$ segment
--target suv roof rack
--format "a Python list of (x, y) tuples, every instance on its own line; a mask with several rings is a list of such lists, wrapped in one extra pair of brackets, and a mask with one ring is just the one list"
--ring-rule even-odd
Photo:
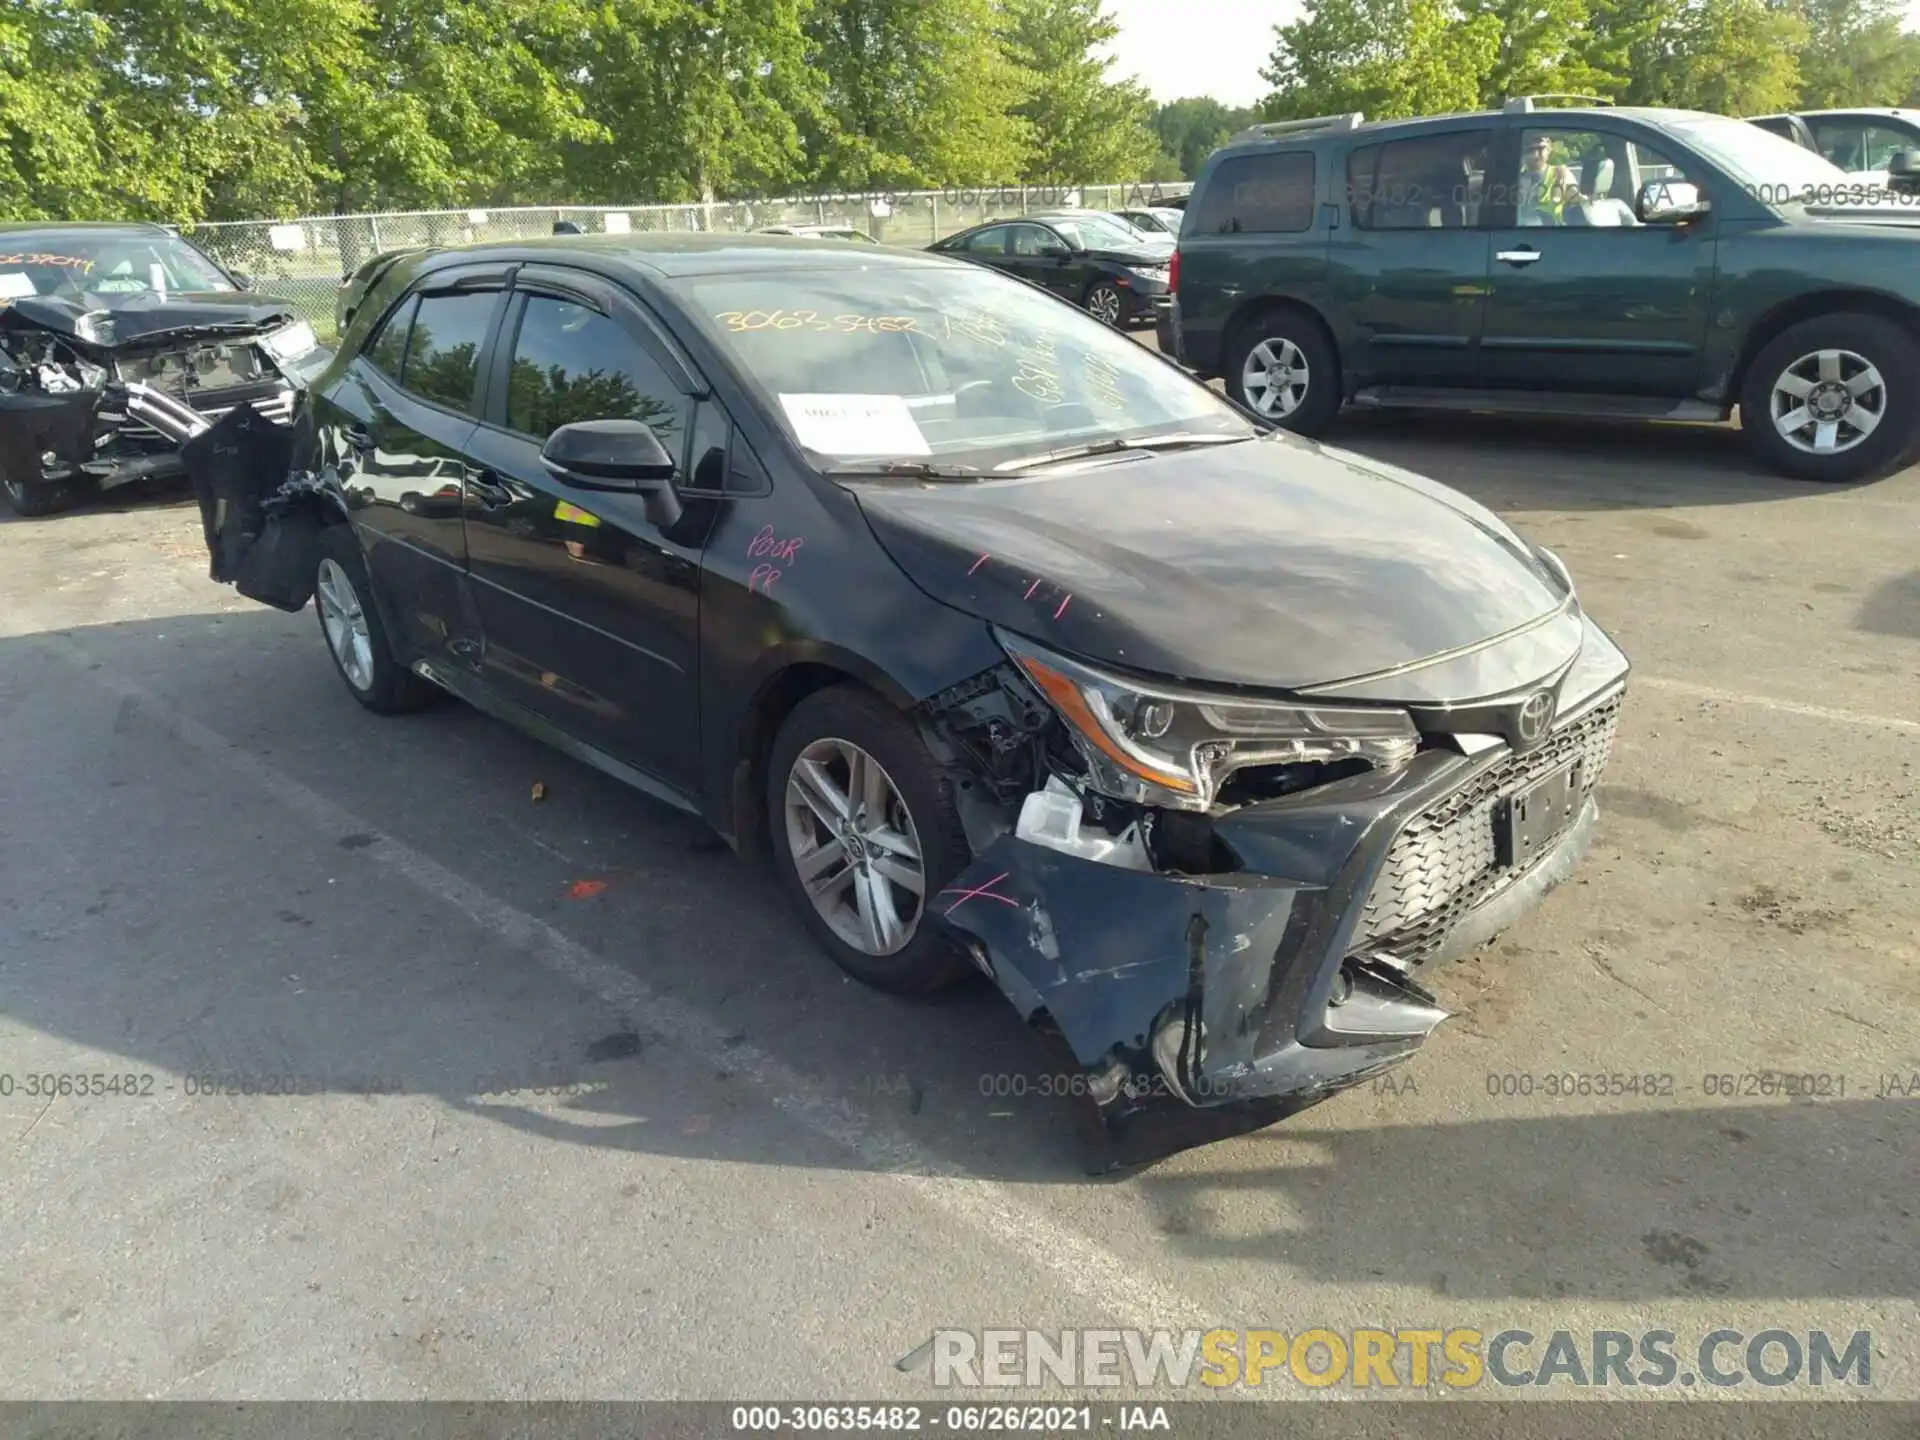
[(1538, 94), (1508, 98), (1503, 107), (1504, 113), (1530, 113), (1539, 108), (1538, 101), (1575, 101), (1595, 106), (1610, 107), (1613, 103), (1609, 98), (1571, 92), (1547, 92)]
[(1232, 136), (1228, 144), (1315, 131), (1349, 132), (1365, 122), (1365, 113), (1356, 111), (1336, 115), (1256, 124), (1248, 127)]

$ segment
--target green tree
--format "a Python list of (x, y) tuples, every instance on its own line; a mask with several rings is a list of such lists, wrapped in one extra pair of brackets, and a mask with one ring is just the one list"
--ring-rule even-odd
[(568, 196), (584, 201), (701, 201), (789, 188), (805, 177), (807, 165), (801, 122), (824, 122), (823, 78), (808, 64), (807, 18), (811, 0), (606, 0), (576, 41), (570, 68), (598, 134), (568, 146), (564, 173)]
[(1186, 97), (1161, 105), (1154, 118), (1153, 125), (1164, 152), (1177, 162), (1179, 178), (1195, 179), (1206, 159), (1235, 133), (1254, 122), (1257, 113), (1250, 107), (1228, 107), (1209, 97)]
[(1481, 86), (1480, 104), (1495, 108), (1511, 96), (1555, 92), (1600, 95), (1614, 82), (1611, 76), (1595, 68), (1581, 53), (1580, 42), (1589, 30), (1588, 0), (1463, 0), (1463, 13), (1472, 19), (1490, 19), (1500, 36), (1495, 59)]
[(1797, 15), (1806, 26), (1808, 38), (1799, 55), (1801, 78), (1800, 108), (1807, 109), (1840, 108), (1850, 106), (1897, 106), (1912, 101), (1920, 84), (1920, 37), (1904, 31), (1905, 10), (1898, 0), (1786, 0), (1781, 7)]
[(1016, 182), (1030, 145), (1026, 123), (1014, 111), (1025, 95), (1025, 77), (1006, 52), (1006, 15), (997, 0), (817, 0), (807, 25), (811, 59), (826, 81), (821, 116), (802, 122), (814, 183), (854, 189)]
[(1158, 140), (1148, 125), (1154, 109), (1147, 93), (1137, 82), (1109, 78), (1112, 61), (1100, 48), (1117, 35), (1119, 27), (1107, 14), (1103, 0), (1005, 0), (1010, 22), (1005, 39), (1010, 60), (1023, 72), (1026, 94), (1014, 111), (1024, 123), (1031, 147), (1023, 168), (1023, 178), (1037, 183), (1098, 183), (1140, 177), (1160, 153)]
[(1612, 76), (1614, 99), (1623, 104), (1677, 106), (1740, 116), (1793, 108), (1800, 90), (1799, 51), (1808, 38), (1805, 22), (1798, 15), (1760, 0), (1593, 0), (1593, 14), (1583, 56), (1596, 70)]
[(1490, 13), (1467, 14), (1450, 0), (1308, 0), (1304, 14), (1294, 22), (1276, 27), (1277, 45), (1262, 75), (1275, 88), (1261, 107), (1267, 119), (1284, 119), (1361, 110), (1371, 117), (1388, 118), (1477, 108), (1500, 59), (1500, 21)]
[(587, 23), (582, 0), (349, 0), (358, 10), (358, 47), (343, 48), (345, 60), (316, 70), (303, 98), (301, 131), (309, 149), (316, 188), (334, 210), (510, 203), (552, 176), (562, 144), (603, 136), (604, 130), (586, 117), (581, 96), (556, 68)]

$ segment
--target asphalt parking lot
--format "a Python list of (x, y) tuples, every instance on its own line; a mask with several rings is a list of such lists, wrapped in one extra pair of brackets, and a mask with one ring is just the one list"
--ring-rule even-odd
[[(1455, 1015), (1409, 1069), (1270, 1130), (1188, 1153), (1126, 1180), (1090, 1181), (1078, 1167), (1062, 1102), (1039, 1096), (1048, 1060), (985, 986), (915, 1004), (850, 985), (808, 942), (774, 887), (679, 818), (458, 704), (386, 721), (356, 707), (327, 662), (312, 614), (277, 614), (207, 582), (196, 511), (178, 494), (0, 526), (0, 1067), (15, 1083), (0, 1099), (0, 1398), (870, 1398), (924, 1394), (926, 1377), (894, 1365), (940, 1327), (1437, 1327), (1872, 1332), (1873, 1394), (1920, 1399), (1920, 1198), (1920, 898), (1920, 470), (1856, 489), (1814, 489), (1761, 474), (1729, 429), (1637, 429), (1398, 416), (1348, 420), (1333, 441), (1454, 483), (1557, 550), (1637, 669), (1593, 855), (1538, 913), (1439, 982)], [(28, 1099), (32, 1074), (133, 1076), (119, 1093)], [(1550, 1093), (1551, 1076), (1654, 1077), (1637, 1093)], [(379, 1093), (204, 1094), (205, 1078)], [(1806, 1099), (1755, 1076), (1814, 1076)]]

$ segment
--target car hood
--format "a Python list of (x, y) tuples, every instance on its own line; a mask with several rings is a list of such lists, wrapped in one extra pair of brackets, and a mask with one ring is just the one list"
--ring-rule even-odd
[(165, 295), (144, 291), (126, 294), (88, 292), (82, 301), (56, 296), (25, 297), (0, 308), (0, 328), (46, 330), (103, 350), (141, 343), (160, 337), (181, 334), (231, 334), (270, 331), (296, 318), (291, 303), (239, 291), (169, 292)]
[(1170, 243), (1164, 246), (1149, 245), (1130, 249), (1094, 249), (1083, 252), (1084, 258), (1132, 266), (1150, 266), (1161, 267), (1167, 265), (1174, 247)]
[(1567, 608), (1570, 600), (1532, 549), (1490, 511), (1435, 481), (1285, 434), (1217, 447), (1135, 455), (1027, 476), (963, 484), (850, 483), (879, 542), (919, 587), (954, 608), (1088, 659), (1146, 675), (1282, 691), (1321, 687), (1414, 665), (1533, 625)]

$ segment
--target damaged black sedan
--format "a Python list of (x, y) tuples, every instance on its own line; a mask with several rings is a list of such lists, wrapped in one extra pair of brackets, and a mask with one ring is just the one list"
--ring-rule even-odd
[(1428, 480), (1262, 426), (1168, 363), (1065, 303), (1001, 275), (934, 256), (771, 237), (633, 236), (474, 247), (401, 260), (373, 289), (295, 428), (291, 461), (256, 467), (250, 512), (282, 564), (281, 604), (315, 596), (321, 631), (349, 691), (370, 710), (397, 712), (449, 691), (704, 819), (742, 851), (769, 854), (813, 936), (848, 972), (885, 989), (918, 994), (980, 971), (1073, 1056), (1109, 1136), (1183, 1116), (1187, 1134), (1273, 1120), (1408, 1059), (1443, 1018), (1422, 972), (1493, 937), (1566, 875), (1587, 847), (1629, 666), (1580, 606), (1566, 568), (1472, 500)]
[(288, 422), (297, 388), (330, 357), (288, 303), (249, 294), (241, 282), (185, 241), (158, 226), (128, 224), (0, 225), (0, 492), (19, 515), (40, 516), (81, 502), (103, 490), (181, 475), (181, 459), (168, 435), (126, 408), (126, 396), (154, 395), (214, 419), (241, 403), (273, 421)]

